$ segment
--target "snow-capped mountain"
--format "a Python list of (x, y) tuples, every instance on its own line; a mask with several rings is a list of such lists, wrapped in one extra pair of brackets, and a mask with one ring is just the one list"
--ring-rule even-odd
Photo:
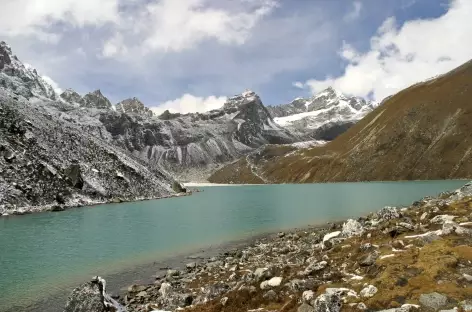
[(23, 98), (33, 105), (40, 105), (50, 116), (67, 125), (71, 123), (80, 128), (84, 135), (92, 136), (118, 147), (154, 168), (165, 170), (185, 180), (204, 180), (215, 168), (244, 156), (266, 144), (291, 144), (297, 142), (316, 140), (328, 140), (344, 131), (370, 109), (370, 104), (361, 99), (344, 97), (332, 89), (328, 89), (310, 99), (296, 99), (292, 103), (275, 107), (265, 107), (257, 93), (249, 90), (229, 98), (222, 108), (203, 113), (174, 114), (167, 111), (160, 116), (156, 116), (137, 98), (125, 99), (114, 106), (99, 89), (83, 96), (71, 89), (67, 89), (59, 97), (35, 70), (24, 65), (11, 53), (11, 49), (3, 43), (0, 49), (0, 72), (3, 82), (0, 86), (14, 98)]
[(0, 86), (9, 91), (15, 95), (20, 95), (26, 98), (37, 96), (48, 98), (52, 100), (56, 100), (57, 96), (52, 86), (49, 85), (37, 72), (34, 68), (28, 65), (24, 64), (13, 54), (10, 46), (2, 41), (0, 44)]
[(281, 105), (268, 108), (277, 124), (291, 130), (300, 135), (307, 135), (313, 139), (324, 140), (333, 140), (337, 135), (341, 134), (375, 108), (377, 104), (358, 97), (348, 97), (330, 87), (310, 98), (298, 98), (288, 104)]

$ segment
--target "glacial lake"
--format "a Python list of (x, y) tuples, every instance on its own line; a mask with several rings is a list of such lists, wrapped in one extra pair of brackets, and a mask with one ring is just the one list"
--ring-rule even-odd
[[(49, 312), (62, 311), (67, 295), (75, 287), (96, 275), (104, 276), (120, 274), (134, 267), (143, 266), (174, 255), (189, 253), (199, 249), (268, 232), (324, 223), (330, 221), (360, 216), (387, 206), (397, 206), (408, 205), (424, 196), (435, 195), (443, 191), (454, 190), (464, 185), (466, 181), (450, 181), (384, 182), (312, 184), (291, 185), (225, 186), (202, 187), (203, 191), (184, 197), (129, 203), (113, 204), (73, 209), (58, 213), (49, 212), (29, 215), (0, 218), (0, 311), (40, 311), (31, 304), (43, 300), (43, 305), (47, 304)], [(45, 298), (56, 298), (58, 302), (49, 304)], [(123, 280), (124, 285), (132, 284), (133, 280)]]

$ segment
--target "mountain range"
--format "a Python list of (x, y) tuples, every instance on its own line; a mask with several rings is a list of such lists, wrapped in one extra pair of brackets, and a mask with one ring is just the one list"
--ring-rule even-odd
[(414, 85), (386, 99), (374, 110), (344, 133), (325, 145), (299, 150), (277, 146), (269, 146), (216, 172), (210, 177), (210, 181), (222, 183), (286, 183), (398, 180), (447, 179), (472, 178), (472, 133), (470, 128), (472, 112), (472, 60), (463, 65), (445, 74)]
[(178, 114), (167, 111), (157, 116), (137, 98), (133, 97), (114, 104), (98, 89), (83, 96), (69, 88), (59, 95), (34, 68), (21, 62), (5, 42), (0, 42), (0, 167), (3, 173), (0, 177), (0, 211), (30, 206), (41, 207), (82, 205), (90, 203), (168, 196), (173, 194), (172, 186), (174, 179), (182, 181), (203, 181), (217, 169), (268, 145), (282, 146), (294, 149), (321, 144), (334, 138), (346, 130), (376, 106), (359, 98), (349, 98), (330, 88), (311, 98), (296, 100), (288, 104), (265, 107), (257, 93), (249, 90), (229, 98), (221, 108), (201, 113)]

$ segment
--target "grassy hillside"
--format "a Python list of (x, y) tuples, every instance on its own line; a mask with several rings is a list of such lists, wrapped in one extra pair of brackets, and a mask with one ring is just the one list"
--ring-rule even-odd
[[(276, 157), (263, 158), (265, 151), (259, 152), (257, 166), (251, 170), (270, 182), (278, 183), (289, 182), (319, 182), (385, 180), (444, 179), (453, 178), (472, 178), (472, 60), (458, 68), (436, 79), (414, 85), (385, 100), (383, 104), (343, 134), (325, 146), (285, 153)], [(250, 166), (241, 160), (218, 171), (210, 178), (210, 182), (241, 183), (250, 183), (251, 179), (243, 166)], [(239, 176), (237, 172), (245, 173)]]

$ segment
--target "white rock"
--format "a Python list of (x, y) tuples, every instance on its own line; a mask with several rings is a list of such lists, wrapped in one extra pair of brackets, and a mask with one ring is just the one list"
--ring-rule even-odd
[(336, 232), (329, 233), (325, 235), (321, 244), (323, 249), (325, 247), (325, 243), (331, 240), (340, 236), (342, 232), (340, 231), (334, 231)]
[(362, 302), (357, 305), (357, 309), (362, 310), (367, 310), (367, 306)]
[(229, 299), (228, 297), (223, 297), (220, 301), (220, 302), (224, 307), (226, 304)]
[(370, 285), (365, 288), (361, 290), (360, 295), (363, 297), (373, 297), (378, 291), (378, 290), (375, 286), (371, 285)]
[(420, 219), (421, 221), (425, 220), (428, 215), (428, 214), (429, 213), (425, 212), (421, 215)]
[(357, 221), (352, 219), (348, 219), (343, 225), (342, 231), (342, 235), (345, 237), (361, 236), (364, 232), (364, 229), (361, 224)]
[(388, 254), (390, 255), (383, 255), (378, 258), (381, 259), (381, 260), (387, 258), (393, 257), (396, 255), (392, 254)]
[(169, 283), (163, 283), (160, 288), (159, 291), (159, 292), (161, 295), (161, 296), (165, 297), (171, 292), (172, 288), (171, 284)]
[(472, 276), (468, 274), (465, 274), (464, 272), (463, 276), (468, 282), (472, 282)]
[(254, 273), (256, 280), (259, 281), (263, 279), (266, 279), (272, 277), (272, 274), (269, 268), (257, 268)]
[(434, 217), (430, 220), (431, 225), (432, 224), (443, 224), (447, 222), (448, 221), (453, 221), (454, 218), (456, 218), (456, 216), (448, 215), (438, 215)]
[(274, 277), (270, 279), (270, 280), (262, 282), (260, 285), (260, 288), (263, 290), (268, 289), (273, 287), (277, 287), (281, 285), (282, 281), (282, 277)]
[(358, 295), (357, 292), (354, 291), (354, 290), (346, 288), (328, 288), (324, 291), (327, 295), (338, 294), (342, 297), (356, 297), (357, 299)]
[(304, 302), (308, 303), (312, 300), (314, 299), (315, 293), (311, 290), (306, 290), (308, 291), (304, 291), (302, 295), (302, 298)]

